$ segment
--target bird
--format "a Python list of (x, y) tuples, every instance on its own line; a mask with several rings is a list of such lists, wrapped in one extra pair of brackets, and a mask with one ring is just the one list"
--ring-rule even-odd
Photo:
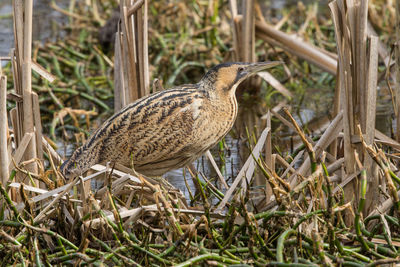
[(208, 150), (217, 144), (233, 127), (238, 111), (238, 107), (235, 92), (239, 84), (250, 76), (258, 72), (282, 63), (278, 61), (252, 63), (236, 62), (222, 63), (211, 68), (201, 79), (198, 83), (178, 86), (143, 97), (126, 106), (105, 121), (88, 139), (85, 143), (74, 151), (69, 159), (60, 166), (60, 171), (67, 180), (83, 174), (92, 166), (109, 162), (113, 164), (118, 163), (131, 168), (143, 175), (151, 177), (158, 177), (171, 170), (181, 168), (193, 162)]

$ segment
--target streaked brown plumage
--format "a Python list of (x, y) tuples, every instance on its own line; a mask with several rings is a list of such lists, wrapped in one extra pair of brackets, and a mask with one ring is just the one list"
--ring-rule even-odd
[(224, 63), (216, 66), (208, 71), (206, 75), (196, 84), (183, 85), (159, 92), (140, 99), (128, 105), (110, 118), (80, 147), (73, 154), (60, 168), (66, 179), (80, 175), (97, 163), (116, 162), (129, 167), (133, 167), (136, 171), (149, 176), (159, 176), (170, 170), (182, 167), (192, 162), (217, 143), (226, 135), (233, 126), (237, 113), (237, 104), (235, 95), (236, 87), (245, 79), (256, 72), (276, 65), (281, 62), (265, 62), (261, 63)]

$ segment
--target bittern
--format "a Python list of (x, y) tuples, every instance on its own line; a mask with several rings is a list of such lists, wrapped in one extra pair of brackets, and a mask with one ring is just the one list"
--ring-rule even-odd
[(106, 162), (119, 163), (128, 167), (133, 167), (135, 171), (148, 176), (159, 176), (173, 169), (181, 168), (192, 162), (220, 141), (231, 130), (237, 115), (237, 103), (235, 92), (238, 85), (251, 75), (257, 72), (281, 64), (277, 62), (242, 63), (237, 62), (219, 64), (208, 71), (198, 83), (179, 86), (144, 97), (128, 105), (104, 122), (84, 144), (76, 150), (68, 160), (63, 163), (60, 169), (64, 176), (68, 179), (82, 174), (95, 164), (101, 164)]

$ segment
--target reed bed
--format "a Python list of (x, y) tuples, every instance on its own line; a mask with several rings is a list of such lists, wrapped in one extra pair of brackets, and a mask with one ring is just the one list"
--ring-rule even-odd
[[(269, 25), (255, 0), (239, 6), (236, 1), (229, 1), (229, 7), (216, 1), (208, 3), (191, 3), (190, 9), (183, 4), (148, 3), (144, 0), (132, 5), (128, 0), (121, 7), (123, 19), (142, 26), (134, 29), (124, 26), (115, 44), (115, 60), (97, 44), (96, 30), (117, 5), (94, 1), (90, 4), (73, 1), (68, 10), (60, 9), (53, 1), (52, 6), (70, 17), (70, 34), (67, 39), (35, 46), (30, 60), (22, 48), (29, 52), (29, 41), (21, 31), (23, 23), (29, 23), (29, 16), (22, 16), (22, 1), (17, 0), (14, 7), (19, 31), (16, 48), (10, 58), (13, 68), (0, 69), (0, 206), (0, 255), (3, 266), (104, 265), (155, 266), (375, 266), (396, 264), (399, 260), (400, 175), (398, 166), (400, 143), (375, 128), (376, 86), (380, 83), (392, 84), (395, 71), (390, 62), (391, 53), (381, 47), (390, 40), (393, 29), (388, 28), (392, 14), (364, 1), (354, 1), (353, 5), (338, 0), (331, 3), (332, 21), (317, 21), (315, 5), (307, 9), (300, 5), (290, 10), (273, 26)], [(85, 176), (66, 182), (57, 169), (62, 160), (45, 134), (58, 141), (62, 134), (70, 141), (74, 132), (78, 143), (85, 138), (99, 113), (110, 116), (115, 74), (122, 78), (128, 70), (149, 70), (149, 76), (141, 74), (125, 87), (119, 84), (117, 106), (132, 100), (133, 93), (139, 96), (172, 84), (188, 81), (199, 75), (204, 68), (231, 56), (237, 60), (255, 61), (266, 55), (275, 59), (286, 59), (290, 64), (271, 73), (258, 74), (272, 86), (263, 85), (265, 98), (273, 103), (257, 125), (259, 134), (251, 127), (247, 129), (249, 154), (235, 177), (227, 183), (220, 181), (224, 178), (211, 153), (206, 153), (217, 173), (214, 177), (207, 177), (189, 167), (186, 171), (196, 185), (195, 190), (187, 185), (188, 197), (163, 179), (145, 177), (124, 166), (93, 166)], [(299, 103), (298, 96), (304, 94), (303, 84), (335, 88), (330, 117), (318, 120), (317, 126), (300, 124), (299, 108), (288, 111), (286, 102)], [(28, 107), (17, 87), (30, 81), (26, 75), (27, 61), (32, 63), (31, 96), (32, 107)], [(34, 130), (25, 126), (20, 110), (32, 109)], [(149, 45), (150, 57), (146, 58), (145, 16), (149, 18)], [(33, 139), (36, 146), (34, 158), (24, 158)], [(377, 32), (385, 32), (379, 42), (368, 25), (370, 21)], [(379, 63), (387, 70), (384, 78), (376, 71)], [(290, 35), (294, 28), (303, 39), (299, 41)], [(300, 23), (294, 14), (305, 14), (305, 23)], [(289, 128), (289, 138), (280, 135), (283, 127)], [(135, 54), (125, 45), (130, 42), (136, 44)], [(283, 139), (290, 139), (290, 148), (281, 146)], [(260, 79), (255, 79), (248, 84), (261, 86)], [(174, 52), (172, 40), (180, 38)], [(195, 20), (194, 26), (187, 22), (190, 15)], [(150, 77), (158, 79), (150, 89)], [(171, 24), (166, 23), (171, 16), (177, 17)], [(6, 88), (15, 87), (15, 91), (6, 93)], [(232, 29), (232, 38), (225, 29)], [(394, 5), (386, 3), (388, 11)], [(242, 99), (251, 98), (245, 92)], [(234, 49), (228, 50), (230, 41)]]
[[(355, 212), (353, 228), (344, 224), (344, 211), (353, 209), (350, 202), (344, 202), (342, 187), (357, 176), (348, 177), (342, 184), (336, 172), (343, 164), (342, 158), (328, 165), (325, 150), (341, 129), (343, 113), (339, 113), (315, 145), (309, 142), (287, 110), (287, 115), (302, 138), (306, 148), (298, 151), (299, 154), (309, 154), (311, 160), (307, 160), (296, 169), (296, 155), (291, 163), (282, 158), (276, 166), (285, 172), (273, 172), (260, 157), (260, 150), (264, 145), (266, 129), (254, 148), (252, 155), (236, 179), (241, 181), (251, 177), (256, 168), (261, 171), (273, 189), (273, 196), (264, 195), (253, 188), (231, 191), (238, 183), (233, 182), (229, 190), (225, 193), (212, 183), (194, 177), (199, 189), (189, 204), (181, 193), (165, 182), (156, 181), (132, 173), (129, 169), (124, 172), (97, 165), (92, 168), (94, 173), (52, 190), (46, 190), (15, 182), (0, 187), (1, 194), (6, 202), (1, 220), (3, 241), (1, 245), (4, 264), (33, 262), (37, 265), (68, 264), (165, 265), (188, 266), (201, 263), (226, 265), (239, 264), (270, 266), (283, 265), (287, 262), (295, 262), (297, 266), (321, 264), (329, 265), (334, 264), (360, 266), (396, 262), (400, 241), (397, 237), (399, 224), (397, 214), (398, 201), (390, 197), (377, 209), (380, 213), (363, 216), (367, 185), (366, 171), (358, 160), (361, 182), (358, 207)], [(379, 151), (363, 142), (365, 148), (393, 182), (399, 186), (400, 180), (391, 167), (391, 162)], [(18, 203), (13, 202), (9, 194), (10, 189), (17, 189), (23, 200)], [(292, 186), (288, 177), (295, 173), (302, 180)], [(95, 192), (87, 186), (89, 181), (97, 184)], [(219, 205), (214, 205), (216, 199), (220, 199)], [(50, 183), (47, 188), (55, 187)], [(311, 174), (305, 174), (311, 169)]]

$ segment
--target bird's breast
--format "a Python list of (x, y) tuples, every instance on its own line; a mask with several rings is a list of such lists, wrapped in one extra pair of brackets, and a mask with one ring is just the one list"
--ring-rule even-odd
[(237, 105), (236, 98), (232, 97), (224, 100), (216, 101), (204, 100), (200, 103), (193, 103), (192, 110), (193, 118), (197, 118), (194, 121), (193, 137), (196, 141), (196, 143), (203, 147), (203, 150), (207, 150), (221, 140), (231, 129), (235, 121), (237, 114)]

